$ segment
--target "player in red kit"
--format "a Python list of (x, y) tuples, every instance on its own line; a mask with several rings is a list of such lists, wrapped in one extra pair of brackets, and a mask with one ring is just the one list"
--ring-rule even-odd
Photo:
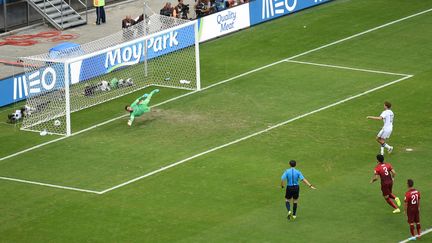
[(410, 231), (412, 236), (409, 240), (416, 240), (416, 238), (414, 231), (414, 223), (416, 224), (417, 232), (418, 235), (417, 238), (420, 238), (421, 234), (420, 217), (419, 213), (420, 203), (420, 192), (412, 187), (415, 185), (412, 179), (408, 179), (407, 183), (408, 187), (408, 191), (405, 193), (404, 204), (404, 210), (407, 215), (409, 226), (410, 224)]
[[(399, 205), (401, 207), (401, 203), (399, 198), (395, 196), (392, 192), (393, 181), (396, 174), (390, 163), (385, 163), (384, 160), (384, 156), (380, 154), (376, 156), (378, 164), (375, 168), (374, 173), (374, 175), (370, 183), (371, 183), (375, 182), (380, 176), (381, 182), (381, 190), (384, 198), (388, 204), (394, 208), (393, 213), (400, 213)], [(394, 199), (397, 205), (396, 207), (395, 203), (390, 199)]]

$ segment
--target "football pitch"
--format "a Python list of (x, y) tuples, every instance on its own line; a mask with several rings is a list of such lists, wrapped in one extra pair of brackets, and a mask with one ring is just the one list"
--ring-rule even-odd
[[(402, 199), (406, 189), (406, 179), (411, 178), (422, 195), (421, 220), (423, 232), (432, 227), (432, 170), (429, 161), (432, 157), (432, 115), (430, 111), (432, 86), (431, 46), (432, 3), (427, 1), (396, 2), (388, 0), (336, 0), (329, 3), (263, 24), (201, 45), (200, 52), (202, 91), (193, 92), (163, 88), (152, 100), (153, 111), (137, 119), (132, 127), (128, 127), (123, 107), (141, 95), (142, 91), (72, 114), (72, 130), (76, 135), (66, 138), (19, 131), (14, 125), (0, 123), (0, 242), (168, 242), (398, 242), (409, 238), (409, 228), (404, 213), (395, 215), (382, 198), (379, 183), (369, 184), (379, 147), (374, 139), (383, 122), (365, 120), (368, 115), (379, 115), (386, 100), (392, 102), (395, 115), (395, 128), (389, 142), (396, 150), (385, 158), (397, 171), (393, 192)], [(298, 160), (298, 167), (317, 190), (301, 186), (298, 214), (296, 221), (287, 221), (284, 200), (284, 190), (280, 188), (280, 177), (291, 159)], [(432, 243), (432, 234), (425, 234), (420, 241)], [(12, 107), (0, 108), (0, 115), (5, 115)]]

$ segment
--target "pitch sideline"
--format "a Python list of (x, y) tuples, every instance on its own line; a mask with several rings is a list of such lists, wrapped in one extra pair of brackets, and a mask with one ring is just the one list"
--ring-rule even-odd
[[(430, 228), (422, 232), (421, 236), (423, 237), (425, 235), (431, 232), (432, 232), (432, 228)], [(408, 238), (404, 240), (399, 242), (400, 243), (405, 243), (411, 241), (409, 239), (411, 238)]]

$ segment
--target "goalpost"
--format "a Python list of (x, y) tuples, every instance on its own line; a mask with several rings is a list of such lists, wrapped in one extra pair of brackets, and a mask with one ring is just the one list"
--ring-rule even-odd
[(56, 52), (52, 52), (23, 58), (25, 64), (26, 82), (28, 94), (26, 105), (29, 111), (24, 118), (21, 129), (30, 131), (69, 136), (73, 133), (71, 117), (72, 113), (106, 102), (151, 86), (165, 87), (189, 90), (200, 90), (200, 73), (198, 31), (198, 22), (179, 19), (153, 14), (134, 26), (117, 33), (95, 41)]

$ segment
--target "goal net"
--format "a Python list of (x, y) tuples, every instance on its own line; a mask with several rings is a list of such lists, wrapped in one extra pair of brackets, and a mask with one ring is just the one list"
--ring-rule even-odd
[(153, 14), (137, 24), (120, 32), (92, 42), (57, 51), (23, 58), (25, 65), (27, 91), (29, 95), (26, 104), (29, 111), (24, 118), (21, 129), (31, 131), (70, 136), (73, 132), (70, 114), (117, 98), (151, 86), (155, 86), (189, 90), (200, 90), (198, 31), (197, 22), (184, 20)]

